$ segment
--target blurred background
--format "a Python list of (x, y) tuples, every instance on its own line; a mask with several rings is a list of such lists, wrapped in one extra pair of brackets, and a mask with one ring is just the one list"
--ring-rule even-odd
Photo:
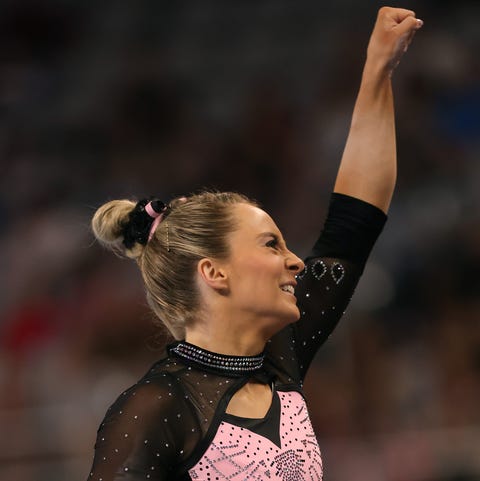
[[(152, 326), (139, 275), (133, 263), (102, 251), (93, 241), (88, 223), (96, 207), (109, 199), (157, 194), (165, 200), (206, 187), (239, 190), (259, 200), (277, 221), (292, 249), (305, 256), (320, 230), (348, 129), (368, 40), (380, 2), (286, 0), (165, 2), (160, 0), (84, 2), (77, 0), (0, 0), (0, 24), (0, 480), (5, 481), (86, 480), (91, 465), (96, 429), (111, 401), (146, 371), (169, 338)], [(305, 385), (312, 418), (323, 453), (328, 481), (467, 481), (480, 479), (480, 56), (479, 1), (403, 1), (401, 6), (412, 9), (426, 22), (394, 76), (398, 128), (399, 180), (388, 222), (344, 320), (318, 356)]]

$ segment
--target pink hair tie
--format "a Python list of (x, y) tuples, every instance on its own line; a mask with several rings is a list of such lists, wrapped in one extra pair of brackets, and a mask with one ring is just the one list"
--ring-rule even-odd
[(149, 216), (153, 218), (154, 220), (150, 228), (148, 239), (148, 241), (150, 241), (154, 234), (158, 226), (162, 221), (164, 217), (164, 212), (165, 212), (167, 208), (164, 204), (161, 211), (162, 212), (158, 212), (153, 208), (152, 201), (145, 205), (145, 210)]

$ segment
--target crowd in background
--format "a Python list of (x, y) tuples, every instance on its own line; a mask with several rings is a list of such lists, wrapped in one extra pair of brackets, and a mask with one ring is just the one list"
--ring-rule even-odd
[[(76, 0), (0, 1), (0, 282), (0, 478), (4, 481), (85, 480), (91, 463), (96, 429), (108, 405), (154, 362), (169, 336), (153, 326), (139, 275), (133, 263), (105, 253), (93, 242), (88, 223), (96, 207), (108, 199), (157, 195), (165, 200), (206, 187), (243, 192), (259, 200), (280, 226), (292, 250), (306, 256), (321, 228), (347, 132), (369, 36), (380, 3), (343, 0), (337, 2), (265, 0), (259, 2), (122, 0), (88, 3)], [(399, 159), (398, 185), (385, 230), (378, 242), (346, 316), (314, 363), (305, 386), (312, 418), (323, 451), (326, 476), (330, 481), (467, 481), (480, 479), (480, 64), (480, 5), (474, 1), (405, 1), (401, 6), (414, 9), (425, 22), (394, 77)]]

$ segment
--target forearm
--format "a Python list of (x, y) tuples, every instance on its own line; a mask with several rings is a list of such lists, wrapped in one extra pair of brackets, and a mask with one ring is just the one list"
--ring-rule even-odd
[(384, 71), (372, 68), (367, 62), (363, 73), (361, 85), (354, 109), (350, 130), (345, 147), (335, 185), (334, 191), (364, 200), (387, 213), (393, 193), (396, 179), (396, 145), (393, 95), (390, 76)]
[(423, 25), (422, 21), (415, 18), (415, 13), (409, 10), (384, 7), (380, 10), (370, 40), (360, 88), (354, 109), (350, 130), (340, 165), (334, 189), (335, 192), (358, 198), (375, 206), (387, 213), (391, 200), (396, 180), (396, 149), (394, 105), (391, 81), (392, 74), (409, 45), (416, 31)]

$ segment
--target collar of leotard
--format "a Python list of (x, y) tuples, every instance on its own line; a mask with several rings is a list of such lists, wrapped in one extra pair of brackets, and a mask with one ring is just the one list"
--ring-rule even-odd
[(234, 377), (239, 377), (256, 373), (262, 369), (265, 356), (263, 352), (254, 356), (234, 356), (216, 353), (204, 349), (184, 341), (179, 341), (169, 346), (168, 351), (172, 354), (180, 358), (188, 365), (220, 374), (225, 376)]

